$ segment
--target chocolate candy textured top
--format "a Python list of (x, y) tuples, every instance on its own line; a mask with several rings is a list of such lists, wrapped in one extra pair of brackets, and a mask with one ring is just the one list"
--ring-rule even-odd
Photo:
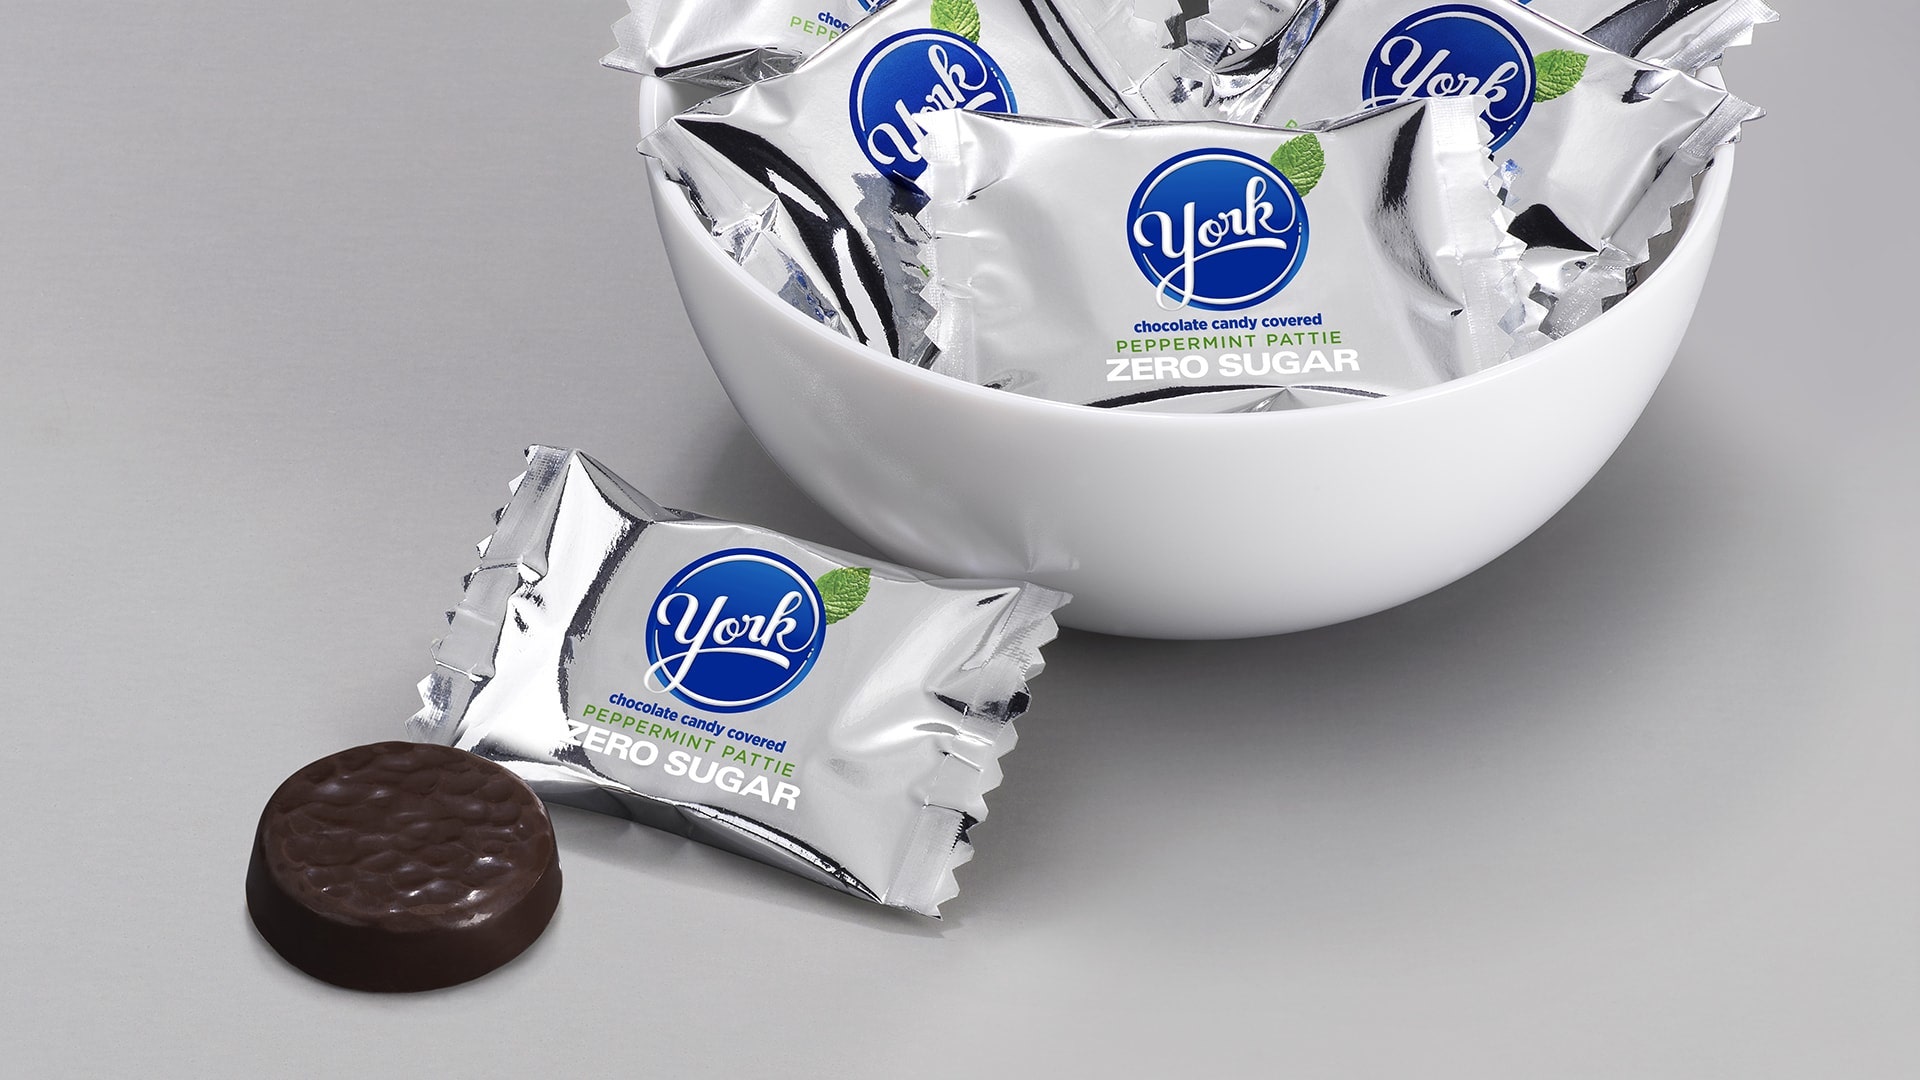
[(449, 747), (388, 741), (346, 750), (311, 763), (284, 782), (269, 800), (259, 823), (248, 879), (249, 909), (260, 932), (289, 962), (330, 983), (367, 990), (420, 990), (467, 981), (509, 961), (540, 935), (558, 902), (560, 878), (551, 824), (539, 799), (526, 784), (499, 765)]

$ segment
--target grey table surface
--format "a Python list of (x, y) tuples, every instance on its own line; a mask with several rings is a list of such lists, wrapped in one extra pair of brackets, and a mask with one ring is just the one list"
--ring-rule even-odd
[(585, 446), (663, 500), (859, 548), (760, 453), (704, 364), (664, 266), (633, 147), (633, 82), (596, 66), (620, 3), (0, 4), (0, 451), (11, 466), (1, 502), (0, 710), (5, 718), (0, 1071), (12, 1076), (633, 1075), (1896, 1078), (1920, 1075), (1920, 552), (1912, 317), (1911, 6), (1782, 3), (1790, 20), (1728, 66), (1734, 87), (1773, 110), (1746, 140), (1718, 266), (1674, 371), (1617, 457), (1569, 508), (1504, 559), (1439, 594), (1361, 622), (1276, 640), (1170, 645), (1068, 633), (1057, 645), (950, 918), (938, 924), (873, 909), (735, 857), (609, 818), (557, 811), (567, 877), (560, 917), (510, 968), (452, 991), (396, 998), (337, 992), (286, 967), (249, 927), (240, 892), (254, 817), (283, 775), (324, 752), (397, 734), (462, 571), (530, 440)]

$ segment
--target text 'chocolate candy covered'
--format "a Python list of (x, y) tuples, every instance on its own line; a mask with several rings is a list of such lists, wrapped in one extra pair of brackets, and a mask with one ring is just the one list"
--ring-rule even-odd
[(541, 934), (556, 908), (562, 884), (551, 823), (539, 799), (523, 781), (497, 764), (454, 748), (395, 741), (352, 748), (315, 761), (288, 778), (271, 797), (259, 821), (247, 881), (248, 910), (261, 934), (286, 960), (317, 978), (340, 986), (371, 991), (418, 991), (466, 982), (511, 961)]

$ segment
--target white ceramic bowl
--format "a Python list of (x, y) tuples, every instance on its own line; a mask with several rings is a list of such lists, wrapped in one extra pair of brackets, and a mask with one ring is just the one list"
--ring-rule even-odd
[[(664, 244), (693, 327), (727, 393), (762, 446), (801, 488), (862, 538), (901, 563), (950, 576), (1026, 578), (1075, 593), (1060, 621), (1087, 630), (1157, 638), (1232, 638), (1298, 631), (1350, 620), (1415, 599), (1479, 569), (1543, 525), (1595, 475), (1635, 423), (1671, 362), (1697, 303), (1721, 226), (1734, 159), (1730, 147), (1704, 180), (1691, 223), (1664, 265), (1611, 311), (1570, 337), (1488, 372), (1398, 397), (1288, 413), (1190, 416), (1116, 412), (1050, 402), (970, 385), (898, 362), (814, 323), (756, 284), (707, 237), (680, 191), (651, 167), (652, 193)], [(657, 90), (642, 95), (643, 123), (665, 115)]]

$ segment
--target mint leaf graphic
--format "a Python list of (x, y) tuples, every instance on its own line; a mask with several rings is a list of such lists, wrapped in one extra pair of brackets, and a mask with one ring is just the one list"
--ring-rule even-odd
[(816, 583), (822, 598), (828, 625), (837, 622), (850, 615), (861, 606), (867, 597), (870, 588), (871, 570), (867, 568), (840, 568), (829, 571), (820, 577)]
[(1294, 187), (1302, 199), (1318, 184), (1325, 170), (1326, 163), (1322, 144), (1314, 133), (1300, 135), (1282, 144), (1271, 156), (1270, 162)]
[(974, 0), (934, 0), (931, 6), (931, 19), (933, 27), (977, 42), (981, 31), (981, 17)]
[(1554, 100), (1573, 89), (1583, 78), (1589, 59), (1589, 55), (1569, 50), (1550, 50), (1535, 57), (1537, 77), (1534, 98), (1536, 103)]

